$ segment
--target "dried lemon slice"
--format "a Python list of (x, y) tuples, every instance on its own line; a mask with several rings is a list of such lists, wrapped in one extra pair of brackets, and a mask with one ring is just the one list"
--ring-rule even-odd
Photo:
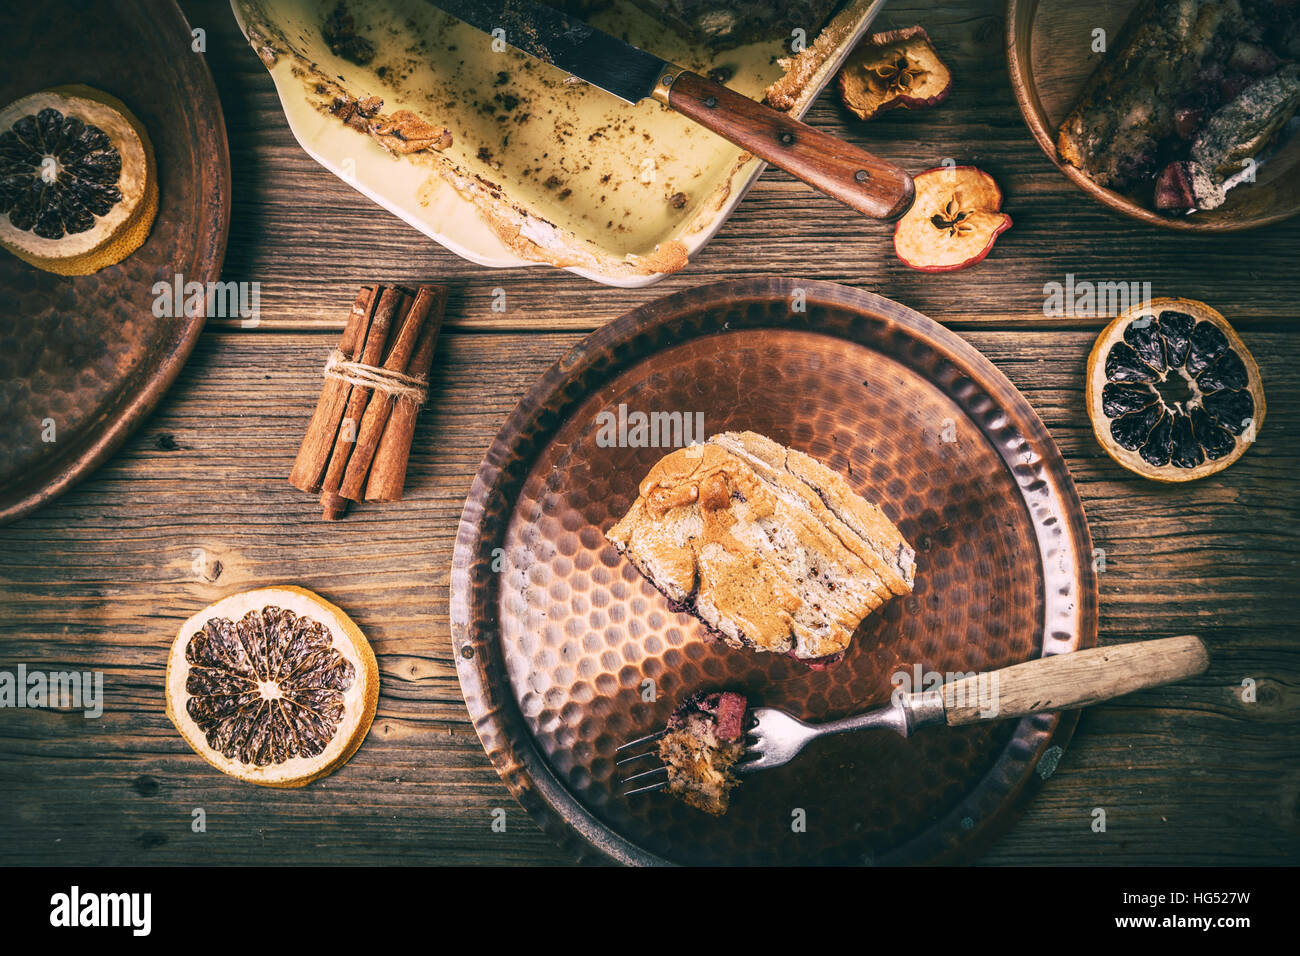
[(244, 780), (272, 787), (298, 787), (336, 770), (356, 752), (371, 726), (378, 700), (378, 670), (373, 650), (357, 626), (338, 608), (306, 589), (285, 586), (260, 589), (232, 595), (191, 616), (180, 628), (169, 656), (166, 687), (168, 715), (192, 749), (219, 770)]
[(0, 111), (0, 245), (33, 266), (62, 275), (86, 275), (121, 261), (144, 243), (159, 209), (154, 153), (142, 124), (123, 103), (103, 92), (83, 86), (63, 86), (23, 97)]
[(1161, 482), (1185, 482), (1219, 472), (1237, 460), (1254, 440), (1264, 420), (1265, 404), (1259, 369), (1244, 343), (1221, 314), (1201, 301), (1165, 297), (1135, 306), (1112, 321), (1097, 339), (1087, 362), (1086, 402), (1096, 438), (1111, 457), (1128, 470)]

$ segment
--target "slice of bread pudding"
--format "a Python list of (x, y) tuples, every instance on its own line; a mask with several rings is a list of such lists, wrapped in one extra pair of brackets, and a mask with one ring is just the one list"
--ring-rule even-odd
[(629, 512), (605, 535), (669, 600), (675, 610), (691, 612), (728, 645), (786, 654), (805, 661), (826, 663), (842, 654), (862, 620), (891, 597), (911, 593), (915, 567), (914, 551), (880, 509), (857, 495), (840, 475), (808, 456), (752, 432), (730, 432), (668, 454), (650, 469)]

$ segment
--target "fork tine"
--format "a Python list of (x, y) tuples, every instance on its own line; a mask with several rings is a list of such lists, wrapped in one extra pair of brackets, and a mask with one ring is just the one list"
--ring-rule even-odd
[(658, 755), (656, 750), (651, 749), (643, 752), (624, 757), (615, 761), (615, 766), (619, 766), (631, 763), (646, 757), (657, 757)]
[(655, 768), (622, 778), (621, 782), (625, 784), (652, 776), (663, 775), (666, 779), (668, 770), (666, 766), (661, 764)]
[[(660, 763), (653, 768), (619, 779), (619, 785), (626, 785), (659, 777), (663, 778), (623, 792), (625, 797), (661, 790), (667, 786), (668, 767)], [(632, 749), (659, 741), (667, 735), (668, 728), (657, 731), (627, 742), (616, 748), (616, 755), (623, 754)], [(649, 749), (621, 757), (615, 761), (615, 767), (621, 767), (649, 757), (658, 759), (658, 748), (653, 747)]]
[(616, 754), (641, 744), (659, 740), (667, 734), (667, 728), (659, 731), (625, 743), (616, 748)]
[(630, 791), (625, 791), (624, 796), (631, 796), (644, 793), (661, 790), (667, 786), (667, 781), (664, 781)]
[(654, 768), (620, 779), (619, 783), (624, 786), (639, 781), (645, 781), (649, 779), (659, 777), (663, 778), (646, 784), (647, 785), (624, 791), (624, 796), (631, 796), (661, 790), (667, 786), (668, 769), (666, 765), (660, 764)]

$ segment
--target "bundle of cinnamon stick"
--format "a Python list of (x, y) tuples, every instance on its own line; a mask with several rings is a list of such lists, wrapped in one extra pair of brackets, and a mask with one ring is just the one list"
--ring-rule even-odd
[(418, 410), (426, 397), (428, 376), (445, 310), (448, 290), (440, 286), (420, 286), (414, 294), (400, 286), (363, 286), (355, 300), (338, 347), (326, 364), (324, 387), (288, 480), (296, 489), (320, 494), (324, 519), (336, 520), (346, 513), (349, 501), (393, 501), (401, 499)]

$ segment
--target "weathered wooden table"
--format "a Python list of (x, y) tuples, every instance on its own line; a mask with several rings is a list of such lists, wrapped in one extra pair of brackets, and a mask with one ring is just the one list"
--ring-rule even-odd
[[(687, 269), (649, 290), (615, 291), (548, 268), (488, 271), (458, 259), (351, 191), (297, 148), (268, 79), (221, 0), (185, 3), (192, 24), (207, 30), (208, 58), (224, 103), (234, 170), (234, 213), (224, 278), (261, 282), (261, 326), (211, 320), (178, 383), (152, 418), (108, 465), (61, 500), (0, 531), (0, 668), (102, 669), (107, 700), (101, 719), (43, 710), (0, 710), (0, 863), (557, 863), (565, 859), (509, 796), (482, 752), (460, 697), (448, 635), (448, 568), (462, 502), (488, 441), (531, 382), (587, 331), (659, 295), (727, 277), (774, 274), (834, 280), (888, 295), (959, 331), (1019, 385), (1046, 423), (1072, 469), (1106, 567), (1101, 577), (1101, 641), (1199, 632), (1214, 656), (1202, 678), (1087, 710), (1060, 766), (985, 863), (1300, 863), (1300, 655), (1296, 633), (1300, 474), (1300, 332), (1296, 324), (1300, 220), (1242, 235), (1205, 239), (1135, 225), (1096, 206), (1055, 171), (1024, 129), (1005, 74), (1001, 5), (990, 0), (944, 5), (898, 0), (881, 15), (880, 29), (923, 22), (956, 72), (956, 90), (941, 108), (859, 124), (828, 91), (808, 119), (918, 172), (950, 157), (979, 165), (998, 178), (1015, 224), (981, 266), (945, 277), (913, 273), (892, 257), (890, 227), (863, 219), (778, 172), (768, 171), (717, 237)], [(299, 792), (238, 785), (212, 770), (188, 749), (163, 714), (165, 652), (181, 619), (230, 591), (279, 582), (300, 582), (345, 607), (369, 635), (379, 656), (383, 692), (371, 737), (344, 770)], [(1222, 310), (1243, 334), (1263, 370), (1269, 416), (1256, 445), (1230, 470), (1188, 487), (1162, 487), (1121, 471), (1094, 442), (1083, 407), (1084, 359), (1103, 318), (1044, 318), (1045, 283), (1075, 280), (1152, 282), (1154, 293), (1200, 297)], [(343, 523), (323, 524), (317, 504), (284, 481), (320, 387), (320, 370), (358, 285), (370, 281), (450, 283), (453, 291), (430, 405), (421, 419), (404, 503), (358, 509)], [(495, 288), (506, 290), (507, 312), (490, 310)], [(1107, 832), (1093, 832), (1094, 808), (1106, 809)], [(507, 809), (506, 832), (491, 829), (496, 807)], [(206, 811), (206, 833), (192, 830), (194, 809)], [(1254, 703), (1241, 700), (1244, 680), (1257, 683)]]

